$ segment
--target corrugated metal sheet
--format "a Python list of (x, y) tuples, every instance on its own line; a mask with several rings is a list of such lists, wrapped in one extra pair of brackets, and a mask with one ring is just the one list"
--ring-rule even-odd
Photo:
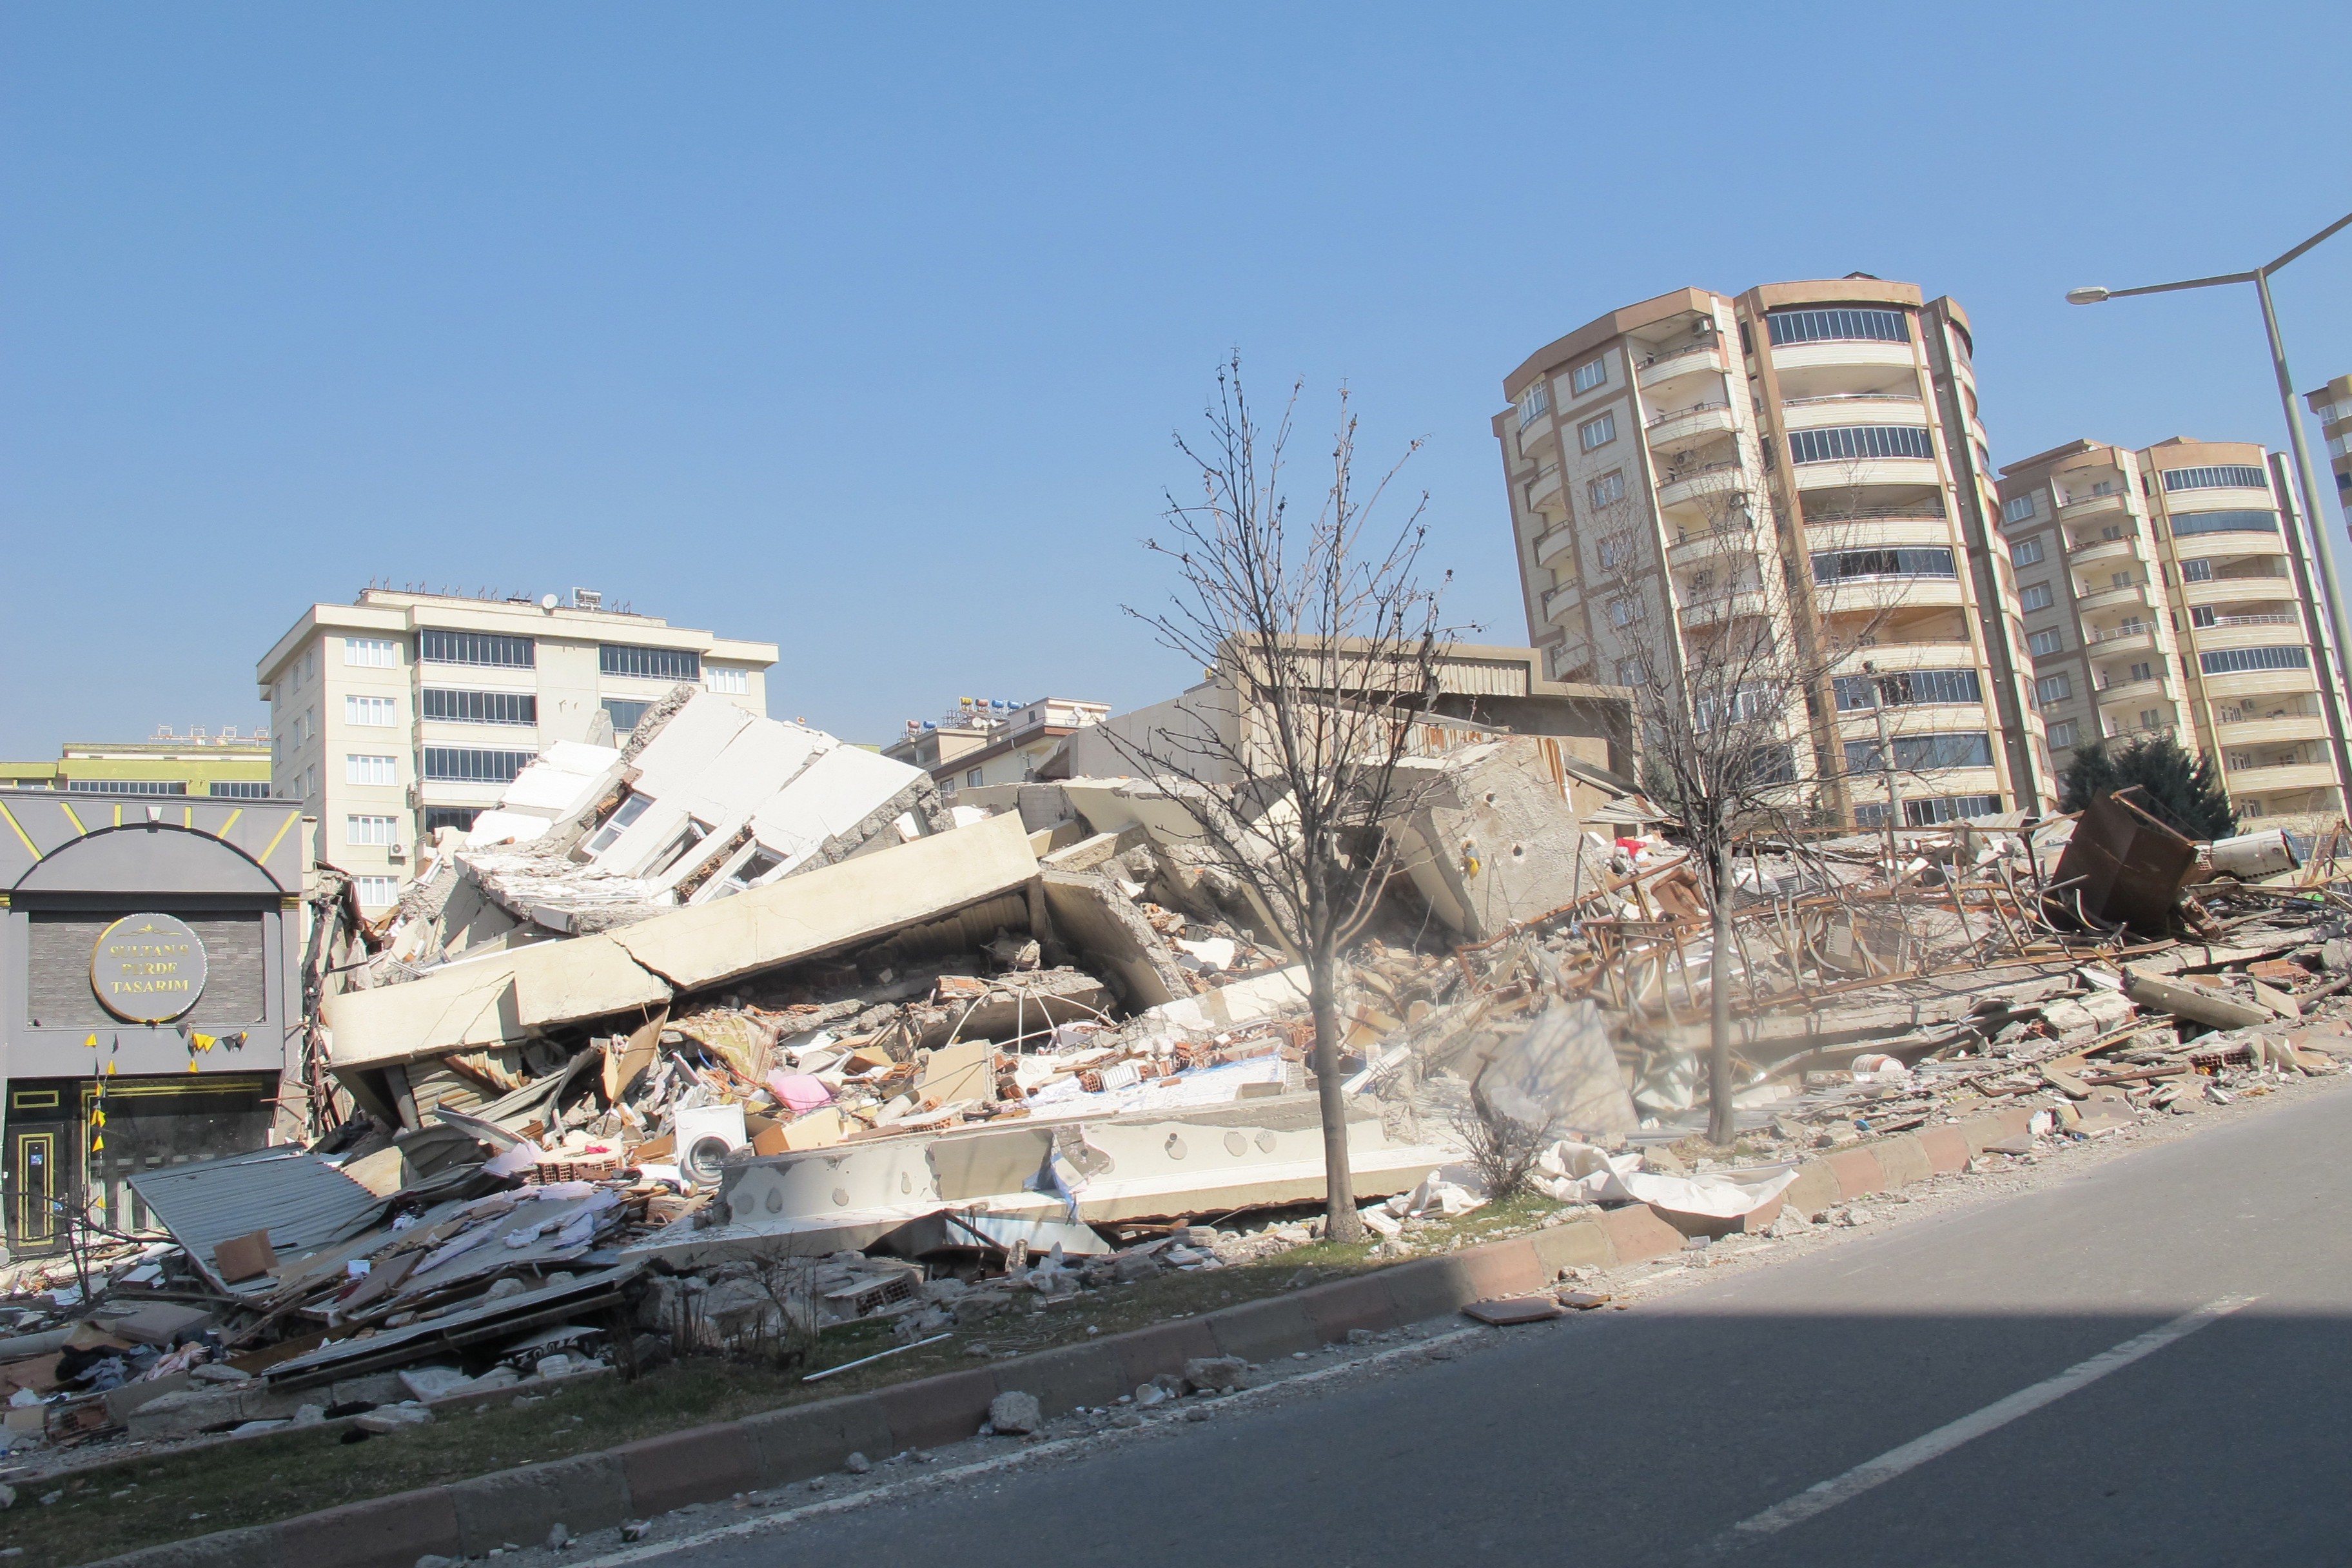
[(281, 1260), (301, 1256), (331, 1243), (349, 1226), (380, 1205), (382, 1200), (331, 1165), (304, 1151), (278, 1148), (219, 1160), (147, 1172), (127, 1178), (130, 1185), (211, 1281), (238, 1295), (258, 1296), (275, 1289), (278, 1281), (267, 1276), (230, 1285), (217, 1279), (214, 1250), (222, 1242), (266, 1228)]
[(1528, 666), (1525, 662), (1453, 658), (1439, 654), (1434, 665), (1439, 689), (1444, 693), (1497, 696), (1525, 696), (1528, 694)]

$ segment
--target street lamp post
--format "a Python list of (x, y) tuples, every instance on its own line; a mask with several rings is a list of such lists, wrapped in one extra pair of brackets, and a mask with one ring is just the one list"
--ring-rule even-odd
[[(2315, 471), (2296, 405), (2294, 390), (2269, 284), (2270, 277), (2352, 223), (2350, 213), (2266, 264), (2252, 270), (2151, 286), (2116, 289), (2095, 286), (2069, 289), (2064, 297), (2070, 304), (2088, 305), (2127, 297), (2248, 282), (2255, 285), (2293, 453), (2305, 517), (2320, 555), (2320, 595), (2326, 605), (2336, 650), (2336, 676), (2345, 677), (2345, 661), (2352, 657), (2352, 633), (2338, 588), (2337, 542), (2325, 524)], [(2347, 757), (2347, 728), (2333, 692), (2325, 688), (2333, 721), (2340, 785), (2352, 786), (2352, 757)], [(2339, 796), (2339, 805), (2352, 805)]]

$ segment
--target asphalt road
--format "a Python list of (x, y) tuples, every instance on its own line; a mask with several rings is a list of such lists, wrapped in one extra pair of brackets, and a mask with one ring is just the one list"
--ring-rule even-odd
[[(1628, 1565), (1722, 1561), (1753, 1568), (1861, 1564), (2344, 1564), (2352, 1561), (2352, 1092), (2337, 1092), (2111, 1160), (2053, 1187), (1916, 1221), (1638, 1307), (1499, 1333), (1479, 1352), (1281, 1402), (1083, 1457), (663, 1555), (680, 1568), (770, 1568), (782, 1563), (905, 1563), (1013, 1568), (1065, 1563), (1377, 1568), (1511, 1561)], [(2048, 1402), (1957, 1444), (1929, 1441), (1911, 1467), (1775, 1531), (1734, 1530), (1807, 1492), (2215, 1302), (2221, 1309), (2105, 1374), (2041, 1389)]]

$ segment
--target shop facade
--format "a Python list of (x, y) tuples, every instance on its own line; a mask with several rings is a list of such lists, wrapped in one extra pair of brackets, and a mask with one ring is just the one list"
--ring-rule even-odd
[(126, 1179), (142, 1172), (261, 1148), (268, 1141), (280, 1072), (301, 1023), (299, 938), (307, 837), (298, 801), (223, 799), (159, 802), (149, 796), (0, 789), (0, 1208), (12, 1257), (65, 1251), (82, 1226), (120, 1235), (152, 1227)]

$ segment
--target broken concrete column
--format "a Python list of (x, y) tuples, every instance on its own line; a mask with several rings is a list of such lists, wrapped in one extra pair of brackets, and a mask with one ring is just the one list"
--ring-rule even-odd
[(1097, 873), (1044, 870), (1039, 873), (1055, 933), (1064, 943), (1086, 957), (1088, 968), (1108, 973), (1118, 984), (1130, 1009), (1140, 1010), (1193, 994), (1189, 976), (1171, 949), (1131, 902), (1108, 879)]
[(1400, 804), (1386, 824), (1405, 852), (1405, 866), (1415, 888), (1442, 920), (1466, 939), (1481, 942), (1519, 921), (1554, 910), (1602, 882), (1600, 867), (1588, 865), (1580, 879), (1577, 865), (1586, 845), (1578, 822), (1533, 738), (1512, 738), (1473, 746), (1441, 759), (1407, 759), (1398, 766)]

